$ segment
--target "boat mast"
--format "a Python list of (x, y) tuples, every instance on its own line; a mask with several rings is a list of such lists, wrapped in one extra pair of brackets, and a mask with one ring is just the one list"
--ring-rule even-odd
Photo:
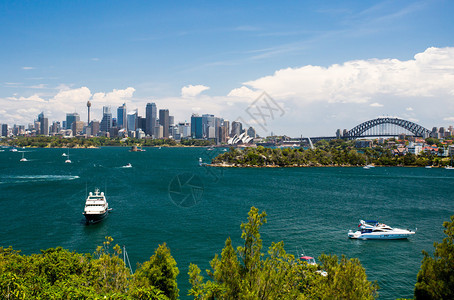
[[(126, 251), (125, 244), (123, 247), (123, 252), (124, 256), (123, 261), (124, 259), (125, 266), (129, 266), (130, 272), (132, 275), (133, 273), (132, 268), (130, 263), (128, 255)], [(127, 264), (126, 262), (127, 260)]]

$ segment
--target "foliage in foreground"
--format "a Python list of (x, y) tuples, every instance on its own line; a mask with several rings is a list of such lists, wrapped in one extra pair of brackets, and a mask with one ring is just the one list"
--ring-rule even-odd
[(446, 236), (441, 243), (434, 242), (435, 251), (434, 252), (434, 257), (431, 257), (426, 251), (422, 251), (424, 256), (420, 270), (417, 276), (417, 281), (414, 293), (416, 299), (454, 299), (454, 245), (453, 241), (454, 237), (454, 214), (451, 218), (450, 222), (447, 221), (443, 223), (444, 231)]
[(327, 271), (328, 275), (323, 277), (318, 271), (316, 266), (311, 266), (296, 259), (291, 255), (285, 252), (283, 242), (272, 243), (265, 259), (265, 254), (261, 252), (262, 248), (262, 240), (259, 232), (261, 227), (266, 221), (266, 212), (259, 213), (257, 208), (252, 207), (248, 215), (248, 222), (241, 225), (242, 233), (241, 237), (244, 241), (244, 245), (234, 249), (230, 237), (226, 241), (220, 257), (216, 255), (210, 263), (212, 269), (207, 271), (209, 280), (205, 281), (197, 265), (191, 264), (189, 270), (189, 280), (192, 286), (188, 294), (197, 299), (374, 299), (377, 295), (377, 285), (368, 281), (365, 272), (358, 259), (347, 259), (343, 255), (339, 263), (337, 256), (322, 255), (319, 259), (321, 263), (319, 267)]
[(94, 254), (80, 254), (58, 247), (54, 249), (42, 250), (40, 254), (34, 254), (29, 256), (23, 255), (11, 248), (0, 247), (0, 299), (98, 299), (106, 297), (106, 299), (177, 299), (179, 294), (176, 282), (178, 271), (176, 263), (165, 244), (159, 246), (150, 260), (139, 267), (135, 274), (131, 274), (120, 257), (121, 248), (117, 245), (110, 249), (110, 245), (113, 239), (107, 236), (103, 246), (99, 246)]

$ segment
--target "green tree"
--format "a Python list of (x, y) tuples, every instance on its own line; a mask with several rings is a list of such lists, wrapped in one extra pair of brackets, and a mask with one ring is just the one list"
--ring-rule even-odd
[(417, 276), (417, 281), (414, 293), (416, 299), (454, 299), (454, 245), (453, 241), (454, 237), (454, 215), (450, 217), (450, 222), (447, 221), (443, 223), (444, 231), (446, 236), (441, 243), (434, 242), (434, 246), (435, 250), (432, 258), (426, 251), (423, 251), (424, 259), (423, 257), (421, 268)]
[(170, 250), (165, 243), (156, 248), (154, 255), (146, 262), (141, 265), (134, 275), (135, 279), (139, 282), (139, 286), (148, 287), (149, 289), (158, 288), (164, 295), (170, 299), (178, 299), (179, 295), (179, 291), (176, 279), (179, 273), (176, 262), (171, 255)]

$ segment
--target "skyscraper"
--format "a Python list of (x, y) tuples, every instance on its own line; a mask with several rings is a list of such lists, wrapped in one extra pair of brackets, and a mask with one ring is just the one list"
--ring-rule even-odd
[(80, 117), (78, 113), (67, 113), (66, 116), (66, 129), (70, 129), (72, 128), (71, 126), (74, 121), (80, 121)]
[(88, 118), (87, 124), (90, 124), (90, 112), (91, 102), (89, 101), (87, 101)]
[(163, 128), (163, 138), (169, 138), (169, 110), (167, 109), (162, 109), (160, 110), (159, 111), (159, 126), (160, 124)]
[(118, 107), (117, 112), (117, 126), (120, 128), (127, 128), (127, 112), (126, 105), (125, 102), (122, 106)]
[(235, 135), (239, 136), (242, 132), (242, 123), (237, 121), (233, 121), (231, 125), (232, 125), (231, 137), (235, 136)]
[(103, 109), (103, 117), (100, 124), (100, 131), (105, 132), (109, 132), (109, 131), (112, 126), (112, 115), (110, 107), (106, 106), (104, 106)]
[(46, 118), (45, 119), (43, 111), (42, 113), (38, 115), (38, 122), (40, 122), (40, 125), (39, 134), (48, 136), (49, 135), (49, 131), (48, 118)]
[(191, 134), (192, 138), (200, 139), (204, 138), (203, 125), (202, 121), (202, 117), (196, 114), (193, 114), (191, 117)]
[(127, 129), (130, 131), (134, 131), (138, 128), (137, 125), (138, 114), (137, 109), (135, 112), (127, 114)]
[(145, 129), (145, 133), (148, 135), (152, 136), (154, 133), (154, 129), (156, 126), (157, 112), (157, 108), (155, 103), (147, 103), (146, 108), (146, 117), (145, 115), (146, 121), (146, 128), (141, 128), (144, 129)]
[(6, 137), (8, 136), (8, 125), (6, 124), (2, 124), (1, 132), (1, 136)]

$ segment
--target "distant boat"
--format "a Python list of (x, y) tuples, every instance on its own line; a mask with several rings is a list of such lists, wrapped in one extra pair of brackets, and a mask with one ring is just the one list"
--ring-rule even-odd
[(62, 156), (65, 157), (68, 155), (66, 153), (62, 153)]
[(431, 169), (433, 167), (431, 166), (425, 166), (426, 169)]
[(211, 151), (215, 149), (213, 148), (215, 147), (211, 146), (206, 149), (209, 151)]
[(452, 170), (454, 169), (454, 167), (452, 166), (446, 166), (445, 169)]
[(19, 151), (15, 148), (10, 149), (11, 152), (15, 152)]
[(85, 217), (87, 223), (95, 223), (100, 221), (105, 218), (110, 210), (105, 196), (103, 192), (99, 193), (99, 189), (95, 189), (94, 193), (90, 192), (86, 200), (85, 206), (83, 214)]
[(370, 167), (371, 166), (367, 165), (362, 168), (364, 169), (370, 169)]
[(129, 163), (125, 165), (124, 164), (123, 168), (132, 168), (132, 167), (131, 163)]
[(21, 157), (20, 162), (24, 162), (28, 161), (24, 156), (24, 152), (22, 152), (22, 159)]
[(70, 159), (69, 158), (69, 150), (68, 148), (68, 152), (66, 156), (67, 156), (67, 160), (66, 158), (65, 163), (72, 163)]

